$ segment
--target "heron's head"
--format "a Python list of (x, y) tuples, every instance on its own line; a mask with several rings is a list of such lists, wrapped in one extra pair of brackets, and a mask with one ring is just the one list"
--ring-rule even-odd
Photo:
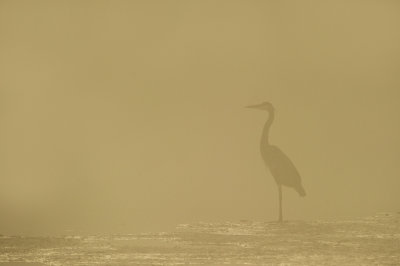
[(272, 104), (268, 102), (263, 102), (263, 103), (255, 105), (246, 106), (246, 108), (250, 108), (254, 109), (263, 110), (270, 112), (274, 111), (274, 108)]

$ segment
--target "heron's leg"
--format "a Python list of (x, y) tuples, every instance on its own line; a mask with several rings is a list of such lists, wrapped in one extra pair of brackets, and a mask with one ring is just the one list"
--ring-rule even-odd
[(280, 185), (278, 185), (279, 195), (279, 222), (282, 222), (283, 221), (282, 214), (282, 186)]

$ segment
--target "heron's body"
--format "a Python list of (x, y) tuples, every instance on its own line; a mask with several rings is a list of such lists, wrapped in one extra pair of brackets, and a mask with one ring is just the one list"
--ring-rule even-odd
[(274, 110), (273, 106), (269, 103), (265, 102), (265, 103), (259, 105), (249, 106), (247, 107), (256, 109), (267, 110), (269, 114), (267, 122), (266, 122), (263, 130), (261, 139), (260, 148), (261, 154), (265, 164), (271, 173), (275, 180), (278, 186), (279, 194), (279, 221), (282, 222), (282, 186), (290, 187), (294, 189), (298, 192), (300, 196), (305, 196), (306, 194), (301, 182), (301, 178), (297, 170), (294, 165), (288, 157), (277, 147), (269, 143), (269, 131), (271, 126), (274, 119)]
[(272, 145), (269, 145), (265, 147), (261, 147), (261, 151), (262, 157), (265, 163), (275, 180), (278, 185), (281, 185), (294, 188), (301, 196), (305, 196), (305, 192), (302, 186), (301, 182), (301, 178), (297, 170), (293, 164), (287, 156), (277, 147)]

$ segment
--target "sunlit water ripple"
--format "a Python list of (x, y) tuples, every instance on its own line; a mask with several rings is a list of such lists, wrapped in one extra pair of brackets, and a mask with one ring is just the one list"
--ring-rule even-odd
[(178, 226), (174, 232), (127, 235), (113, 235), (46, 237), (0, 236), (0, 262), (33, 262), (45, 265), (400, 265), (400, 213), (384, 213), (371, 217), (355, 220), (329, 222), (325, 221), (313, 221), (309, 222), (293, 221), (280, 224), (273, 222), (255, 222), (247, 221), (235, 222), (183, 224)]

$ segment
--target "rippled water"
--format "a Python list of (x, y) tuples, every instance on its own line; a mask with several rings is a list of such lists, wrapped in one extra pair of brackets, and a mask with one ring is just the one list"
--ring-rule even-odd
[(69, 236), (59, 237), (14, 237), (4, 236), (0, 237), (0, 266), (4, 262), (33, 262), (45, 265), (229, 265), (400, 265), (400, 213), (386, 213), (363, 219), (331, 222), (323, 221), (302, 222), (298, 221), (287, 222), (280, 224), (273, 222), (253, 222), (249, 221), (235, 222), (183, 224), (178, 226), (176, 230), (172, 232), (124, 235)]

